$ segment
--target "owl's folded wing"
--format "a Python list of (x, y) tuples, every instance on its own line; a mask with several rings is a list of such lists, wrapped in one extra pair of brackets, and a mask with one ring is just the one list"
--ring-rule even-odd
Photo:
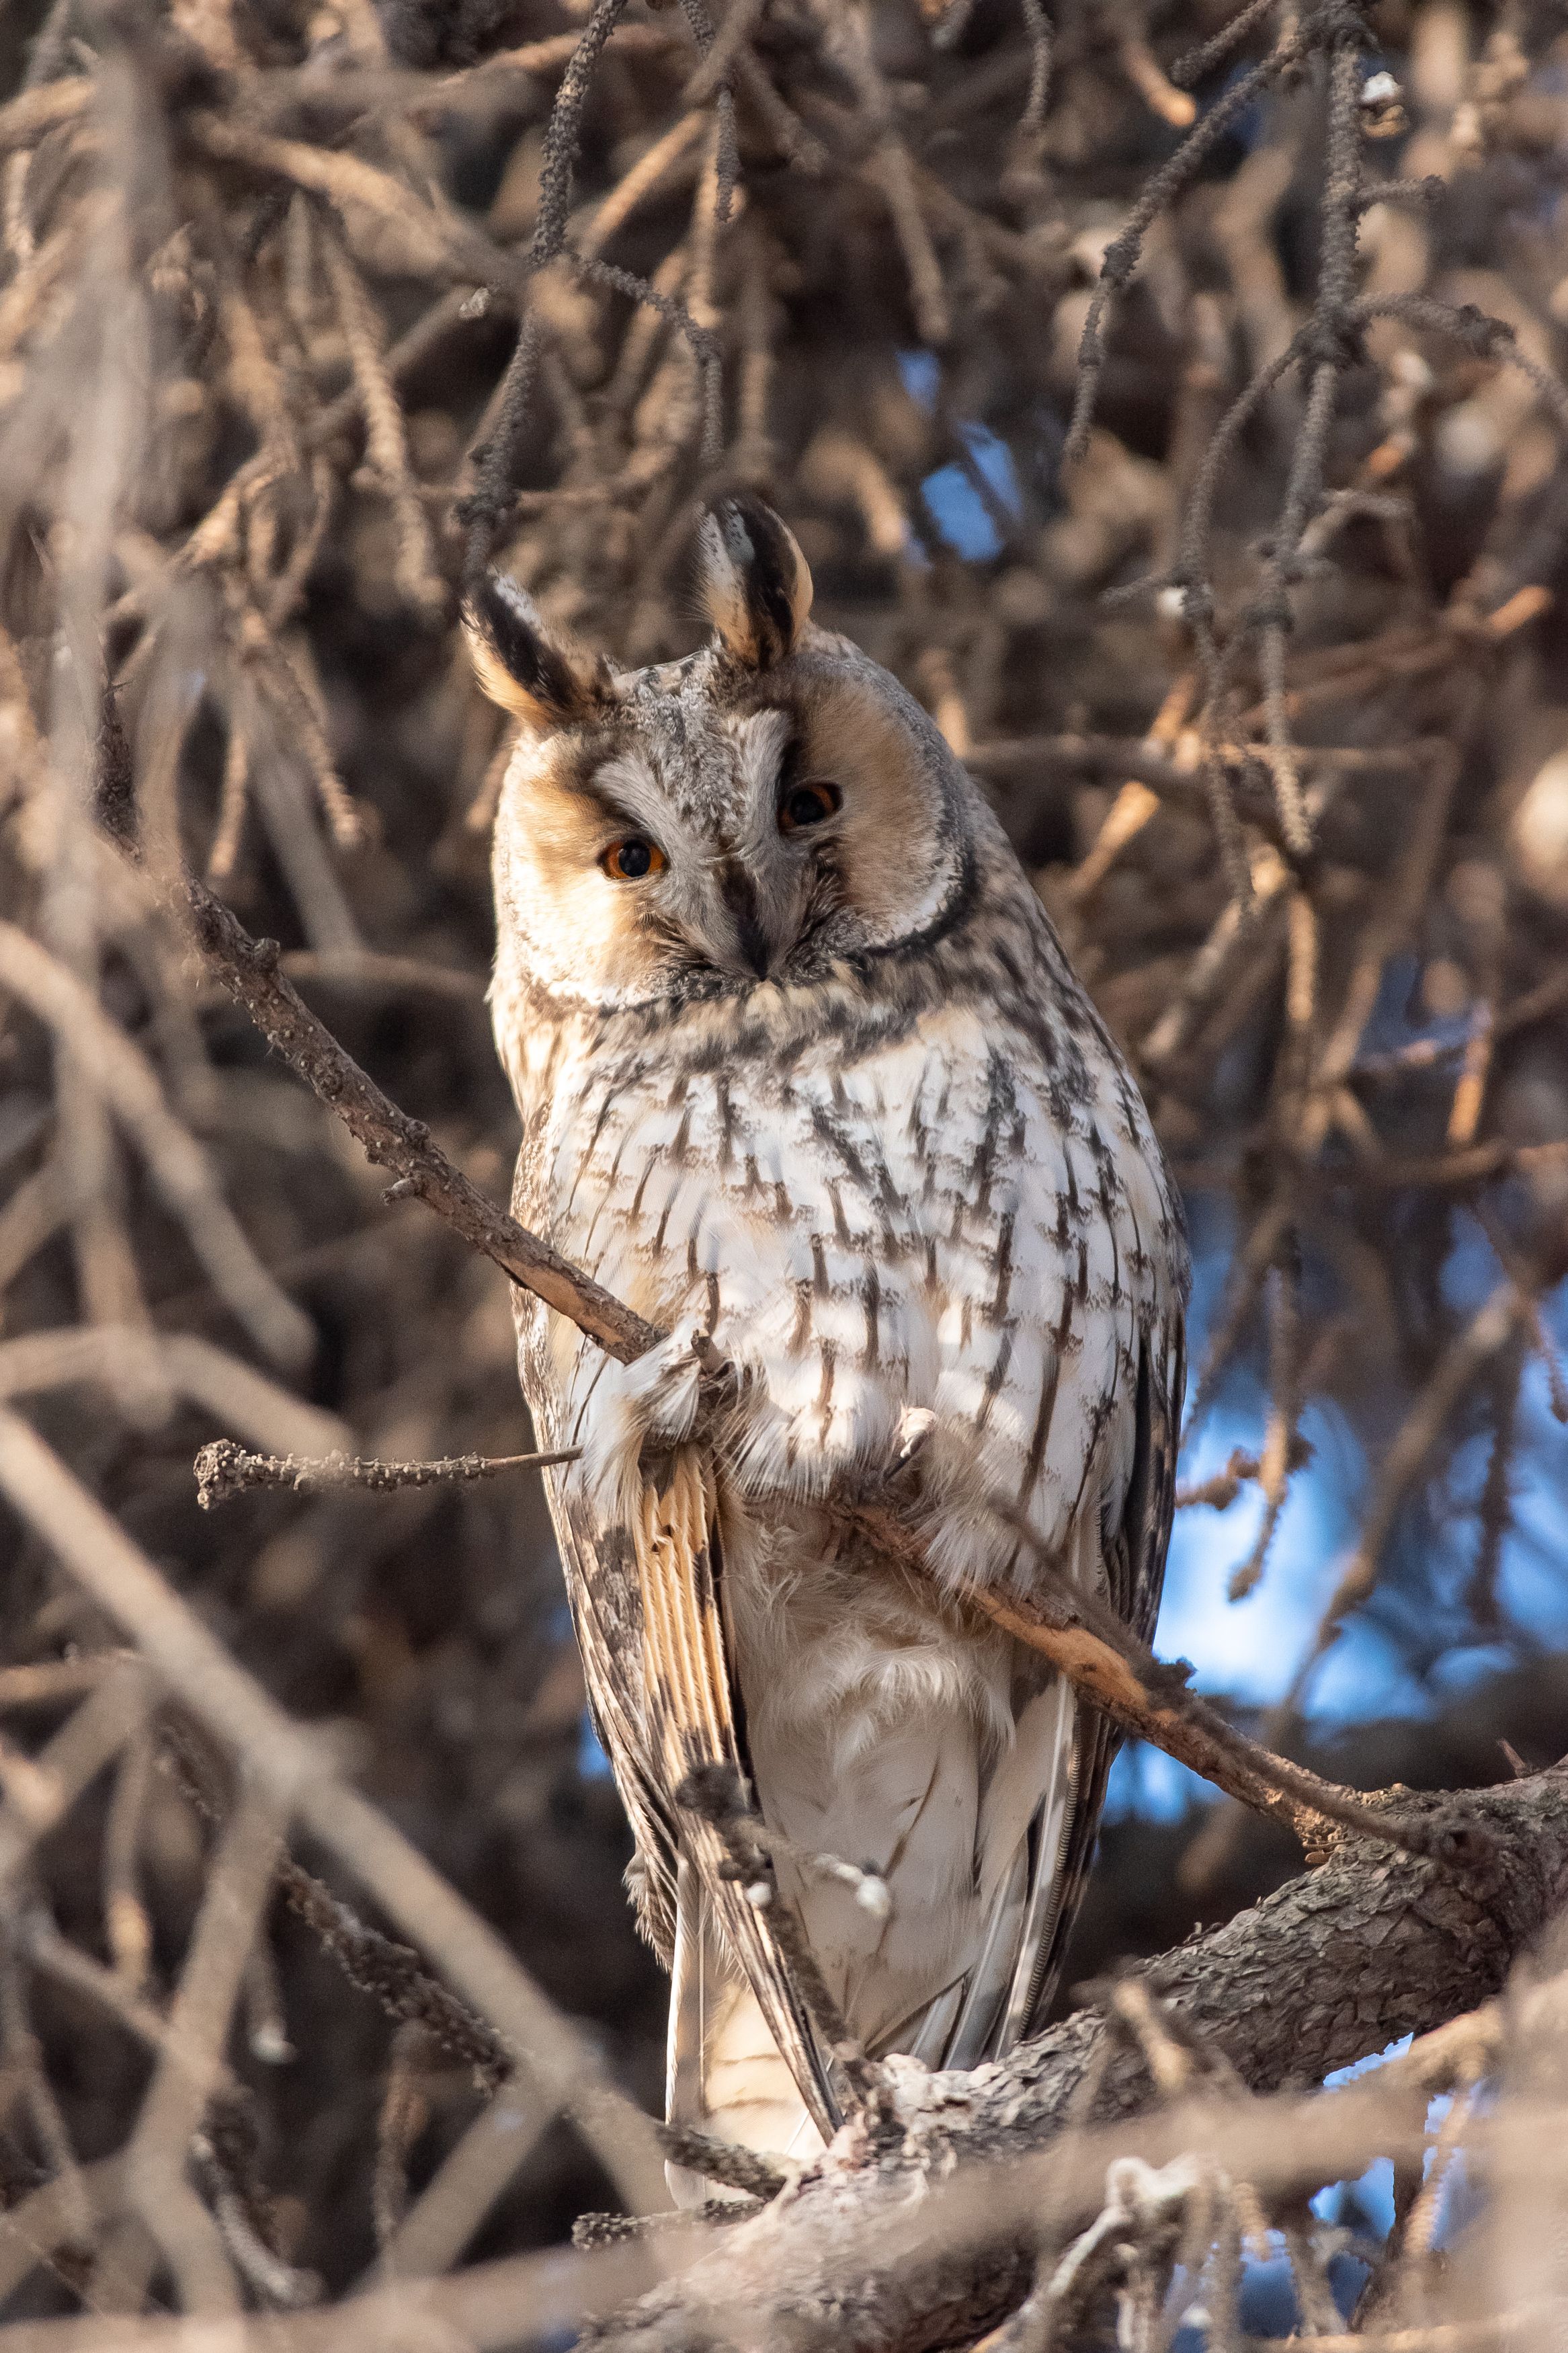
[(1106, 1553), (1112, 1605), (1142, 1642), (1152, 1642), (1159, 1609), (1174, 1503), (1176, 1465), (1184, 1389), (1184, 1325), (1179, 1309), (1173, 1308), (1163, 1324), (1145, 1335), (1141, 1351), (1136, 1392), (1134, 1459), (1120, 1528), (1108, 1532)]
[(697, 1450), (682, 1450), (664, 1490), (644, 1486), (637, 1523), (626, 1532), (592, 1527), (577, 1496), (563, 1502), (574, 1609), (593, 1711), (631, 1819), (646, 1884), (638, 1891), (645, 1922), (667, 1963), (673, 1948), (677, 1857), (687, 1857), (701, 1881), (712, 1917), (745, 1972), (773, 2036), (825, 2138), (839, 2120), (812, 2030), (763, 1914), (725, 1870), (729, 1854), (719, 1830), (696, 1811), (675, 1810), (674, 1794), (694, 1769), (718, 1764), (745, 1773), (718, 1596), (719, 1548), (711, 1472)]
[(559, 1474), (545, 1474), (594, 1728), (613, 1769), (634, 1838), (635, 1862), (627, 1876), (640, 1926), (667, 1968), (672, 1965), (676, 1932), (677, 1838), (673, 1814), (652, 1766), (645, 1711), (640, 1588), (632, 1546), (623, 1531), (605, 1527), (582, 1493)]
[[(1105, 1534), (1104, 1556), (1112, 1607), (1143, 1642), (1152, 1641), (1159, 1609), (1173, 1513), (1184, 1375), (1184, 1326), (1178, 1308), (1142, 1342), (1136, 1393), (1136, 1431), (1132, 1471), (1120, 1525)], [(1038, 2032), (1058, 1981), (1069, 1937), (1092, 1864), (1109, 1773), (1121, 1739), (1108, 1718), (1080, 1702), (1079, 1709), (1079, 1772), (1074, 1811), (1060, 1856), (1051, 1928), (1036, 1967), (1035, 1982), (1022, 2033)]]

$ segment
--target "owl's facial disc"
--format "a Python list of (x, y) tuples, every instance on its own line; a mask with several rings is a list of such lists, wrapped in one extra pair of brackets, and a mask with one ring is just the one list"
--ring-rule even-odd
[(554, 967), (556, 980), (604, 1001), (752, 987), (767, 979), (786, 980), (802, 943), (843, 907), (843, 786), (824, 773), (787, 706), (734, 714), (639, 681), (628, 691), (616, 721), (541, 746), (509, 784), (497, 843), (521, 886), (515, 896), (533, 968)]
[(531, 976), (552, 993), (604, 1007), (814, 983), (842, 959), (897, 944), (929, 923), (952, 879), (957, 840), (939, 775), (900, 705), (826, 643), (803, 651), (736, 702), (700, 659), (671, 685), (655, 673), (623, 681), (620, 706), (595, 723), (521, 746), (504, 792), (497, 827), (498, 906)]
[(843, 960), (919, 936), (953, 890), (966, 854), (970, 789), (927, 718), (888, 674), (850, 646), (810, 627), (811, 580), (795, 541), (759, 501), (731, 500), (707, 517), (700, 539), (701, 590), (715, 633), (711, 647), (686, 661), (621, 677), (544, 618), (516, 584), (492, 579), (474, 590), (467, 614), (481, 682), (522, 722), (497, 818), (496, 878), (501, 956), (553, 996), (604, 1008), (816, 982)]

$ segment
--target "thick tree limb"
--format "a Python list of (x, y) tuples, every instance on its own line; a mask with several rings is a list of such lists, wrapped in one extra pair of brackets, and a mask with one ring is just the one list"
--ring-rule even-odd
[[(1331, 2180), (1383, 2147), (1419, 2140), (1435, 2064), (1394, 2072), (1384, 2091), (1371, 2078), (1364, 2094), (1379, 2101), (1353, 2152), (1333, 2139), (1348, 2094), (1327, 2094), (1295, 2110), (1289, 2126), (1235, 2097), (1208, 2113), (1191, 2107), (1102, 2135), (1075, 2135), (1071, 2168), (1052, 2167), (1050, 2153), (1090, 2075), (1104, 2069), (1090, 2116), (1108, 2125), (1150, 2106), (1154, 2093), (1145, 2061), (1106, 2016), (1085, 2010), (1021, 2047), (1006, 2063), (969, 2074), (903, 2075), (898, 2102), (907, 2126), (901, 2147), (878, 2155), (850, 2127), (801, 2182), (757, 2218), (725, 2233), (721, 2249), (605, 2327), (620, 2353), (659, 2353), (703, 2337), (791, 2345), (792, 2353), (916, 2353), (973, 2337), (1018, 2302), (1029, 2283), (1032, 2234), (1081, 2229), (1099, 2209), (1106, 2160), (1134, 2149), (1156, 2163), (1184, 2149), (1214, 2149), (1226, 2168), (1260, 2185)], [(1492, 1844), (1489, 1866), (1461, 1883), (1421, 1860), (1354, 1841), (1254, 1908), (1149, 1966), (1142, 1982), (1169, 2004), (1173, 2021), (1258, 2094), (1313, 2084), (1405, 2032), (1424, 2033), (1489, 2000), (1568, 1890), (1568, 1766), (1471, 1798)], [(1441, 1812), (1441, 1800), (1412, 1795), (1409, 1810)]]

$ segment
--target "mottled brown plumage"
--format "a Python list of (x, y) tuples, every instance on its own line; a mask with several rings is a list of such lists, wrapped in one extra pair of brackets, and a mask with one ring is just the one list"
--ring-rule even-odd
[[(1029, 1582), (1036, 1561), (994, 1507), (1025, 1512), (1053, 1557), (1151, 1631), (1168, 1535), (1187, 1264), (1178, 1207), (1138, 1092), (988, 809), (921, 709), (850, 643), (811, 627), (809, 574), (784, 526), (752, 501), (729, 501), (704, 524), (701, 576), (715, 641), (687, 661), (620, 676), (550, 628), (511, 584), (491, 583), (470, 615), (486, 683), (525, 721), (498, 815), (496, 1032), (523, 1119), (517, 1213), (673, 1337), (631, 1366), (616, 1366), (533, 1303), (521, 1304), (522, 1379), (543, 1444), (584, 1446), (584, 1462), (552, 1477), (552, 1502), (594, 1710), (634, 1827), (638, 1914), (674, 1976), (671, 2111), (752, 2145), (807, 2147), (837, 2116), (834, 2081), (760, 1915), (721, 1873), (714, 1835), (672, 1804), (684, 1768), (719, 1757), (742, 1766), (767, 1820), (804, 1849), (875, 1863), (893, 1895), (889, 1919), (784, 1854), (779, 1871), (829, 1983), (868, 2047), (964, 2066), (1005, 2051), (1040, 2013), (1091, 1848), (1110, 1749), (1104, 1730), (1037, 1659), (869, 1556), (823, 1507), (893, 1482), (921, 1523), (939, 1579)], [(741, 1369), (742, 1399), (710, 1452), (689, 1444), (698, 1402), (697, 1330)]]

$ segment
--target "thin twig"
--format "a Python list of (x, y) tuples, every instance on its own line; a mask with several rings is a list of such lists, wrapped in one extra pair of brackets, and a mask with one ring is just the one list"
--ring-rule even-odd
[[(1330, 1843), (1329, 1823), (1463, 1871), (1483, 1863), (1489, 1853), (1489, 1841), (1458, 1812), (1449, 1821), (1424, 1822), (1328, 1781), (1248, 1740), (1188, 1686), (1189, 1665), (1163, 1663), (1111, 1610), (1058, 1575), (1031, 1525), (1016, 1512), (998, 1507), (997, 1515), (1037, 1556), (1030, 1592), (965, 1584), (958, 1599), (1057, 1665), (1080, 1693), (1128, 1734), (1148, 1740), (1255, 1810), (1281, 1820), (1312, 1851)], [(929, 1572), (920, 1537), (884, 1506), (836, 1506), (836, 1514), (884, 1552), (889, 1560), (924, 1577)]]
[(391, 1461), (338, 1454), (317, 1458), (257, 1455), (229, 1440), (217, 1440), (202, 1449), (195, 1463), (198, 1504), (206, 1511), (241, 1493), (258, 1488), (287, 1487), (299, 1493), (314, 1494), (353, 1488), (381, 1492), (408, 1487), (471, 1482), (522, 1469), (541, 1469), (580, 1460), (583, 1450), (579, 1447), (495, 1458), (474, 1454), (427, 1461)]
[(153, 1567), (31, 1429), (9, 1410), (0, 1409), (0, 1491), (51, 1546), (72, 1576), (132, 1639), (150, 1668), (220, 1742), (237, 1752), (252, 1770), (290, 1793), (298, 1818), (398, 1923), (406, 1923), (429, 1958), (493, 2024), (510, 2051), (528, 2064), (552, 2098), (577, 2118), (585, 2136), (638, 2211), (664, 2202), (663, 2174), (651, 2126), (605, 2080), (602, 2064), (577, 2031), (544, 2000), (493, 1930), (481, 1921), (392, 1823), (332, 1772), (320, 1739), (294, 1725), (158, 1575)]

